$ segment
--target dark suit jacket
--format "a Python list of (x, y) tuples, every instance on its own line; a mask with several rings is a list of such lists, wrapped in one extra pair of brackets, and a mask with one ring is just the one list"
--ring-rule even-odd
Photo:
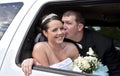
[(120, 53), (117, 51), (116, 51), (114, 46), (113, 43), (112, 39), (111, 39), (96, 32), (85, 29), (84, 30), (84, 34), (83, 39), (79, 42), (77, 43), (80, 43), (82, 46), (83, 47), (81, 51), (80, 52), (81, 55), (85, 56), (87, 51), (88, 51), (89, 47), (92, 47), (93, 51), (97, 53), (103, 64), (107, 65), (109, 69), (109, 72), (110, 76), (120, 76)]

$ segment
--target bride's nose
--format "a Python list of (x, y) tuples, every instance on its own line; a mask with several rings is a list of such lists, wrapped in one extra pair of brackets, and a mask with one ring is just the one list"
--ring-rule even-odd
[(58, 34), (64, 34), (65, 31), (60, 29), (58, 30)]

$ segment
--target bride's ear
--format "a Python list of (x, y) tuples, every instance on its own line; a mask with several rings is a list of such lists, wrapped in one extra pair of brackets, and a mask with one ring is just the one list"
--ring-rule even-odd
[(43, 33), (45, 37), (47, 37), (47, 33), (44, 29), (43, 32)]

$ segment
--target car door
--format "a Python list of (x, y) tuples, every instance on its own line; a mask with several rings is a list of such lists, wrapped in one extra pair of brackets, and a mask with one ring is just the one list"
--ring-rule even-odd
[[(93, 28), (92, 25), (97, 25), (98, 21), (99, 23), (98, 27), (104, 24), (104, 26), (108, 26), (106, 19), (107, 17), (108, 19), (108, 15), (106, 15), (106, 13), (109, 14), (108, 12), (102, 12), (108, 8), (111, 9), (109, 8), (116, 5), (119, 6), (120, 4), (117, 2), (113, 2), (98, 0), (77, 0), (73, 1), (67, 0), (43, 0), (45, 1), (37, 0), (31, 0), (33, 1), (28, 0), (25, 0), (21, 1), (16, 1), (19, 3), (23, 2), (20, 10), (10, 25), (9, 31), (8, 29), (7, 31), (9, 32), (5, 32), (4, 37), (2, 37), (0, 47), (1, 47), (0, 50), (0, 58), (2, 58), (0, 62), (1, 65), (0, 70), (0, 75), (9, 76), (9, 75), (14, 76), (24, 76), (24, 73), (22, 72), (21, 65), (22, 61), (27, 58), (32, 57), (31, 55), (33, 47), (35, 43), (34, 41), (36, 37), (39, 33), (39, 29), (38, 28), (41, 22), (40, 18), (44, 15), (47, 14), (51, 13), (55, 13), (61, 16), (62, 16), (63, 12), (64, 12), (67, 10), (75, 10), (82, 11), (84, 14), (87, 22), (86, 27), (91, 29), (92, 26), (93, 30), (94, 30), (95, 27)], [(64, 70), (51, 68), (47, 67), (39, 66), (33, 66), (33, 68), (31, 76), (94, 76), (90, 74), (86, 74), (78, 72)], [(119, 11), (120, 8), (117, 8), (116, 11), (115, 11), (114, 8), (110, 10), (113, 11), (112, 15), (116, 12)], [(102, 20), (106, 21), (105, 22), (105, 25), (104, 23)], [(102, 8), (107, 7), (106, 9), (104, 9)], [(103, 11), (99, 11), (98, 9), (99, 9)], [(111, 19), (113, 17), (111, 16), (110, 16)], [(5, 51), (2, 54), (1, 52)], [(114, 21), (112, 24), (114, 25)], [(97, 31), (99, 30), (97, 27)], [(118, 40), (118, 44), (120, 44)], [(117, 46), (118, 48), (120, 47), (118, 46)], [(119, 25), (119, 20), (118, 23)], [(114, 16), (116, 17), (116, 15)], [(114, 19), (116, 20), (116, 18)], [(100, 19), (100, 23), (99, 21)], [(88, 25), (90, 26), (87, 26)]]

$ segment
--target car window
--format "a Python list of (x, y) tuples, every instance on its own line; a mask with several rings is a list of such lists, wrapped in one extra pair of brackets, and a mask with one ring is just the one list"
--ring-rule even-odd
[(22, 6), (24, 4), (20, 2), (18, 3), (8, 3), (0, 4), (0, 41), (1, 39), (9, 26), (16, 15)]

